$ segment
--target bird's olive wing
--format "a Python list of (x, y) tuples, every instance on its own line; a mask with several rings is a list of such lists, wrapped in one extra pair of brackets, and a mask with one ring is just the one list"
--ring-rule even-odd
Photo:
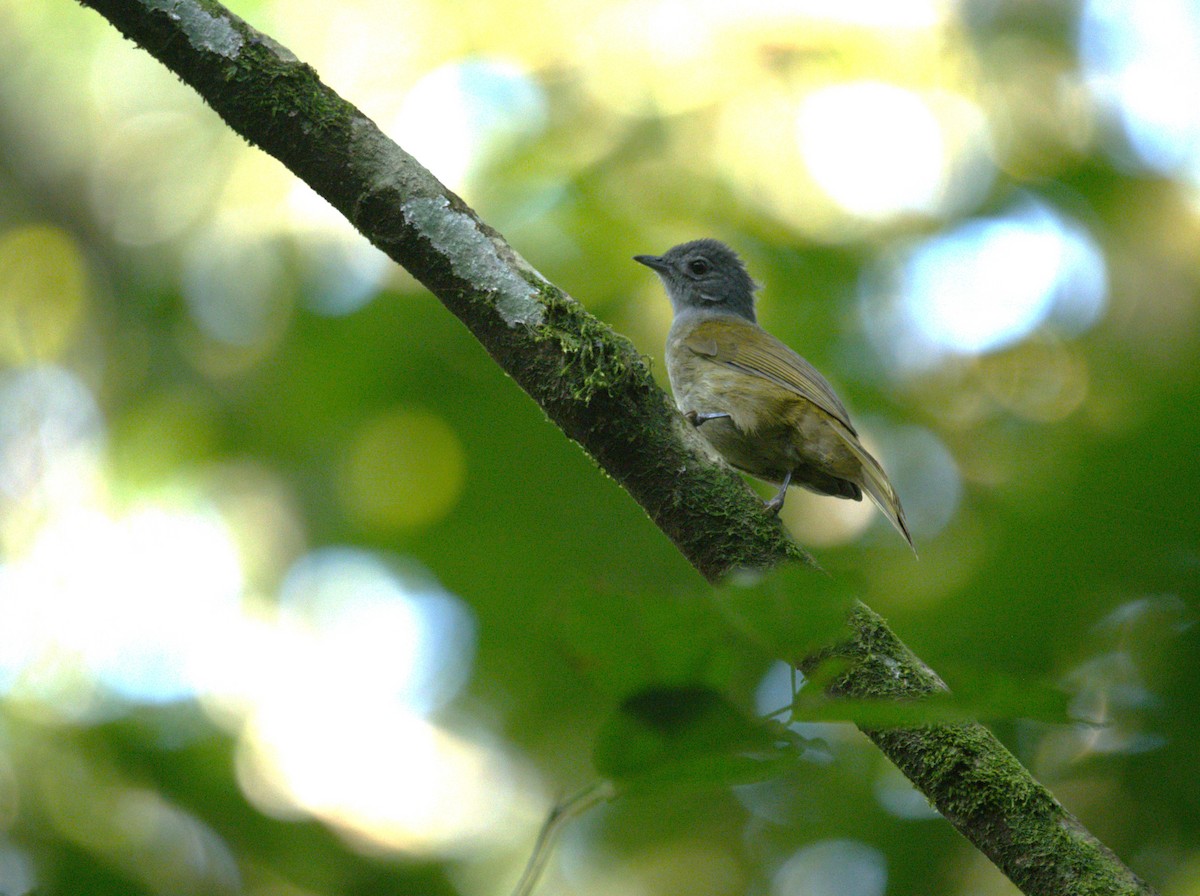
[(685, 339), (685, 344), (690, 350), (719, 364), (769, 380), (808, 400), (840, 422), (853, 434), (857, 435), (847, 411), (825, 378), (808, 362), (783, 343), (755, 324), (734, 319), (724, 318), (702, 322)]

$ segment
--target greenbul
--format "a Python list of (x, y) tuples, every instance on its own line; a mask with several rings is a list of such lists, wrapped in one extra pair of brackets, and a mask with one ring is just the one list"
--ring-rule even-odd
[(666, 367), (679, 410), (732, 466), (780, 488), (765, 506), (776, 514), (783, 505), (789, 485), (798, 485), (820, 494), (861, 501), (864, 490), (912, 547), (912, 540), (898, 496), (881, 466), (863, 447), (843, 405), (822, 375), (808, 362), (757, 324), (754, 303), (755, 284), (738, 255), (729, 246), (711, 238), (677, 245), (661, 256), (639, 255), (634, 259), (654, 270), (663, 281), (675, 314), (666, 342)]

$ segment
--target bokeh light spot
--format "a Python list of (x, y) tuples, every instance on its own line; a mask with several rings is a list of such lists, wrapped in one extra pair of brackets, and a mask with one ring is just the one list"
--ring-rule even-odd
[(94, 698), (88, 683), (94, 682), (114, 694), (134, 701), (165, 702), (196, 694), (196, 670), (238, 616), (242, 580), (234, 541), (218, 517), (210, 513), (146, 505), (117, 518), (86, 508), (63, 513), (42, 527), (26, 554), (4, 568), (6, 623), (0, 633), (0, 680), (22, 697), (54, 702), (65, 712), (91, 712)]
[[(916, 426), (886, 432), (887, 438), (883, 448), (868, 436), (865, 443), (867, 448), (883, 465), (900, 496), (910, 530), (917, 538), (930, 537), (945, 527), (959, 506), (962, 489), (961, 475), (949, 450), (932, 431)], [(844, 500), (792, 488), (780, 516), (802, 543), (819, 547), (845, 544), (861, 536), (873, 525), (896, 548), (903, 546), (903, 541), (893, 541), (894, 529), (867, 496), (860, 501)]]
[(875, 782), (874, 790), (876, 798), (883, 808), (899, 818), (916, 820), (940, 818), (939, 813), (930, 803), (928, 798), (922, 793), (893, 765), (886, 764), (881, 767)]
[(9, 549), (29, 535), (20, 519), (12, 519), (23, 501), (42, 507), (88, 495), (96, 479), (104, 433), (103, 419), (93, 393), (79, 377), (62, 367), (50, 365), (0, 373), (0, 520), (17, 528), (3, 532)]
[(277, 619), (251, 651), (241, 653), (242, 666), (221, 670), (226, 702), (243, 706), (238, 755), (238, 779), (250, 799), (263, 810), (281, 817), (316, 816), (358, 846), (423, 852), (453, 849), (495, 830), (518, 806), (527, 811), (531, 793), (517, 793), (516, 771), (501, 752), (480, 738), (436, 724), (434, 717), (467, 683), (474, 648), (475, 622), (465, 604), (443, 591), (428, 575), (360, 549), (336, 547), (314, 551), (295, 563), (283, 582)]
[(1107, 302), (1108, 283), (1104, 255), (1086, 230), (1042, 202), (1028, 200), (1000, 217), (973, 220), (926, 240), (864, 277), (862, 311), (865, 325), (878, 351), (889, 363), (913, 372), (936, 366), (945, 356), (986, 353), (1017, 343), (1047, 322), (1073, 333), (1088, 328), (1100, 317)]
[(878, 850), (862, 842), (851, 840), (822, 840), (804, 847), (791, 856), (779, 869), (772, 882), (772, 896), (883, 896), (887, 881), (886, 860)]
[(35, 890), (37, 886), (37, 877), (33, 861), (27, 854), (11, 844), (0, 845), (0, 892), (14, 896), (22, 896)]
[(280, 596), (282, 621), (320, 632), (330, 665), (346, 678), (368, 684), (373, 691), (401, 699), (413, 711), (426, 714), (450, 701), (467, 681), (474, 644), (474, 621), (466, 607), (425, 576), (407, 576), (372, 553), (348, 548), (326, 548), (302, 557), (287, 574)]
[(357, 232), (345, 233), (339, 230), (337, 234), (320, 235), (310, 234), (308, 247), (297, 261), (303, 286), (303, 299), (307, 307), (318, 314), (334, 317), (350, 314), (364, 306), (376, 295), (391, 268), (392, 262), (378, 249), (363, 239)]
[(403, 409), (386, 413), (367, 422), (354, 437), (341, 475), (342, 497), (348, 513), (363, 525), (386, 530), (419, 528), (440, 520), (454, 507), (465, 485), (466, 469), (465, 454), (457, 435), (443, 419), (426, 411)]
[(886, 469), (902, 500), (910, 529), (916, 538), (930, 538), (946, 527), (958, 509), (962, 498), (962, 477), (951, 451), (933, 430), (909, 425), (889, 433)]
[(52, 361), (59, 357), (76, 333), (87, 305), (87, 278), (85, 262), (77, 245), (69, 234), (52, 226), (34, 225), (9, 230), (0, 236), (0, 361), (12, 364)]
[[(627, 114), (639, 114), (651, 109), (668, 115), (709, 104), (742, 74), (731, 65), (716, 65), (713, 58), (717, 8), (714, 4), (680, 2), (676, 0), (614, 3), (602, 7), (588, 28), (583, 28), (576, 39), (583, 71), (587, 74), (586, 84), (602, 104)], [(705, 58), (708, 65), (695, 64)]]
[(825, 547), (847, 543), (854, 540), (869, 528), (877, 511), (869, 499), (858, 502), (819, 495), (800, 488), (790, 490), (780, 515), (786, 526), (801, 543), (815, 547)]
[(517, 63), (488, 59), (471, 59), (446, 65), (429, 72), (413, 86), (403, 104), (393, 129), (402, 145), (451, 189), (461, 189), (470, 175), (492, 156), (541, 131), (547, 115), (545, 100), (536, 82)]
[(990, 395), (1007, 410), (1024, 419), (1042, 423), (1051, 423), (1065, 419), (1082, 405), (1089, 392), (1089, 368), (1082, 356), (1062, 341), (1050, 338), (1030, 339), (1013, 350), (986, 358), (980, 366), (982, 380)]
[(186, 254), (182, 288), (191, 315), (205, 335), (223, 344), (242, 348), (267, 344), (281, 334), (291, 308), (279, 247), (247, 233), (238, 238), (230, 233), (228, 228), (213, 228), (192, 242)]
[(886, 83), (866, 81), (829, 86), (815, 91), (803, 100), (797, 118), (797, 132), (802, 154), (816, 182), (846, 211), (867, 218), (884, 218), (905, 213), (929, 213), (935, 210), (943, 193), (947, 153), (940, 124), (927, 103), (915, 92)]
[[(764, 674), (755, 691), (755, 709), (761, 715), (776, 714), (793, 703), (797, 692), (807, 684), (803, 674), (787, 663), (777, 660)], [(833, 761), (831, 748), (854, 738), (852, 726), (844, 722), (812, 722), (796, 721), (788, 725), (791, 729), (806, 738), (824, 745), (823, 749), (810, 744), (801, 755), (804, 760), (824, 765)], [(749, 806), (754, 800), (743, 799)]]
[[(794, 0), (794, 2), (779, 5), (798, 9), (815, 19), (839, 22), (866, 27), (896, 30), (924, 30), (934, 28), (944, 24), (953, 6), (943, 0), (906, 0), (899, 2), (892, 0), (843, 0), (837, 3), (830, 3), (825, 0)], [(777, 6), (770, 0), (763, 0), (764, 5), (770, 8)]]
[(171, 111), (147, 113), (124, 119), (108, 131), (93, 160), (89, 193), (97, 215), (117, 241), (136, 246), (149, 245), (179, 237), (212, 209), (227, 174), (228, 156), (221, 150), (223, 134), (192, 114)]
[(1087, 85), (1114, 120), (1126, 145), (1112, 148), (1119, 159), (1165, 174), (1187, 173), (1200, 186), (1200, 105), (1179, 98), (1200, 96), (1200, 8), (1188, 0), (1089, 0), (1083, 7), (1080, 21), (1079, 50)]
[(322, 819), (361, 845), (424, 852), (461, 848), (498, 826), (514, 805), (512, 773), (500, 757), (415, 715), (385, 711), (355, 699), (343, 702), (321, 701), (318, 716), (300, 704), (263, 708), (244, 732), (238, 757), (238, 777), (248, 796), (265, 811), (286, 816), (298, 809)]

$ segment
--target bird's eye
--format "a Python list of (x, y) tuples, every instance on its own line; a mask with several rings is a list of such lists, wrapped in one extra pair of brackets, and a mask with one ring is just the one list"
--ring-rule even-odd
[(702, 258), (697, 258), (688, 263), (688, 268), (691, 273), (698, 276), (707, 273), (710, 269), (710, 265), (708, 261)]

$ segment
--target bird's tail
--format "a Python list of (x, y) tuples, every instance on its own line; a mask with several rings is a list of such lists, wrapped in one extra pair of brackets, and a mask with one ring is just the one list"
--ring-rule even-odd
[(867, 450), (852, 435), (845, 439), (848, 445), (861, 462), (863, 476), (861, 484), (874, 503), (906, 540), (916, 556), (915, 547), (900, 500), (883, 468)]

